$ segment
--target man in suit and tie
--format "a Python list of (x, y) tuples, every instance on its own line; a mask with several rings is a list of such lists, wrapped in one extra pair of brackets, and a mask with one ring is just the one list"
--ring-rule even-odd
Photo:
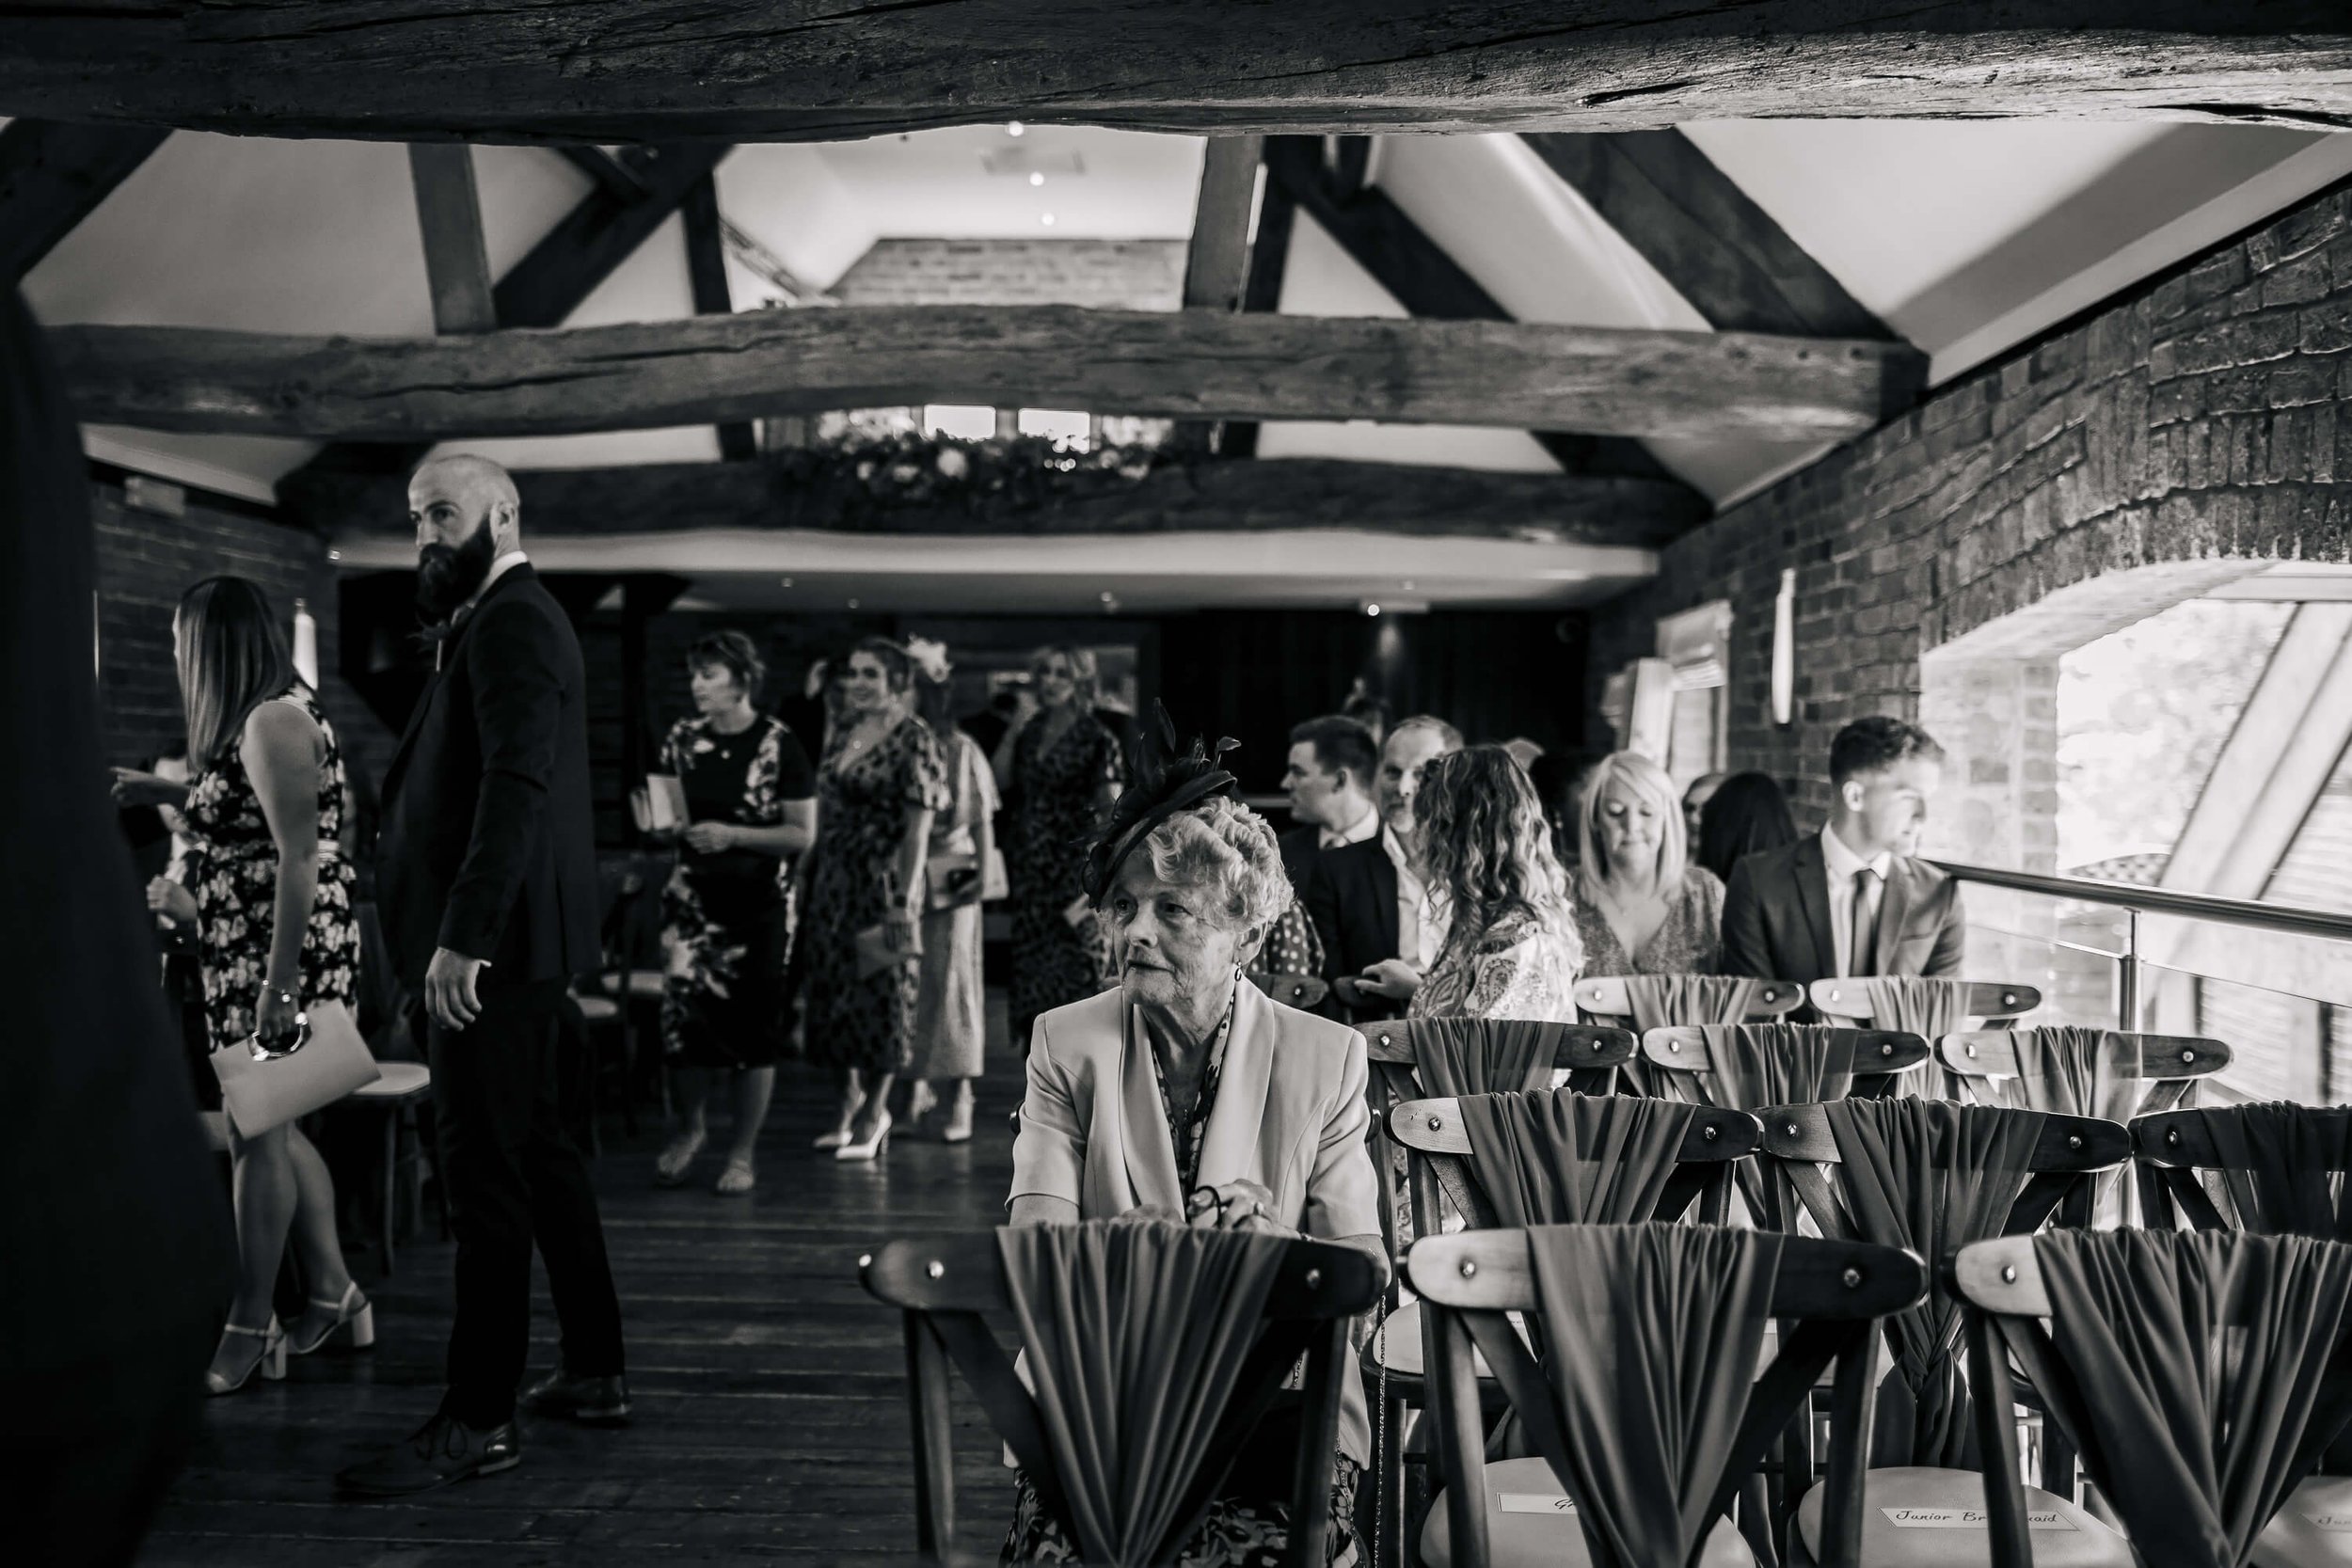
[(1375, 792), (1382, 825), (1375, 836), (1355, 843), (1316, 854), (1300, 897), (1319, 935), (1333, 995), (1356, 1022), (1399, 1016), (1442, 944), (1443, 935), (1413, 863), (1416, 831), (1413, 803), (1421, 771), (1435, 757), (1461, 750), (1462, 736), (1443, 720), (1424, 715), (1403, 720), (1391, 729), (1383, 746)]
[(1745, 857), (1733, 867), (1723, 911), (1724, 961), (1726, 972), (1808, 984), (1815, 979), (1850, 975), (1951, 975), (1963, 967), (1966, 928), (1956, 881), (1915, 856), (1931, 800), (1942, 782), (1944, 752), (1926, 731), (1892, 718), (1873, 716), (1847, 724), (1833, 740), (1830, 768), (1835, 801), (1822, 832)]
[(514, 1413), (528, 1352), (532, 1248), (538, 1243), (561, 1325), (561, 1367), (522, 1397), (526, 1409), (589, 1424), (616, 1424), (628, 1416), (619, 1310), (589, 1172), (558, 1110), (558, 1010), (572, 976), (599, 968), (598, 881), (592, 828), (583, 663), (573, 627), (521, 551), (518, 496), (507, 472), (485, 458), (460, 454), (428, 461), (409, 481), (409, 506), (420, 551), (420, 607), (441, 626), (436, 671), (385, 776), (378, 895), (384, 933), (403, 982), (424, 1002), (441, 1162), (457, 1246), (447, 1393), (437, 1414), (410, 1439), (339, 1474), (349, 1493), (398, 1497), (510, 1468), (521, 1460)]
[(1359, 722), (1337, 715), (1308, 720), (1292, 729), (1283, 787), (1295, 826), (1279, 837), (1280, 851), (1294, 888), (1301, 888), (1317, 852), (1363, 842), (1377, 835), (1382, 823), (1373, 793), (1380, 758), (1370, 732)]

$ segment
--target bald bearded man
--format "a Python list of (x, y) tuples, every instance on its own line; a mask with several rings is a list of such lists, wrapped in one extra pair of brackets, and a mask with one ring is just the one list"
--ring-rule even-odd
[(420, 554), (419, 604), (439, 641), (437, 667), (384, 779), (378, 897), (386, 939), (404, 982), (424, 1001), (440, 1152), (457, 1248), (447, 1393), (437, 1413), (411, 1438), (338, 1476), (345, 1490), (368, 1497), (403, 1496), (513, 1467), (521, 1458), (514, 1413), (528, 1350), (532, 1242), (543, 1255), (561, 1328), (561, 1366), (523, 1397), (532, 1411), (591, 1424), (616, 1424), (628, 1415), (617, 1304), (588, 1169), (558, 1114), (557, 1010), (571, 977), (601, 967), (581, 652), (567, 616), (533, 573), (521, 547), (518, 496), (507, 472), (478, 455), (429, 460), (409, 481), (409, 511)]

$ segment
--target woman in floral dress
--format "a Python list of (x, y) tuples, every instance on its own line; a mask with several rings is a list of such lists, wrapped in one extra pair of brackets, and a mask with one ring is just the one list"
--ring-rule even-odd
[[(199, 583), (183, 598), (173, 626), (193, 775), (183, 789), (145, 774), (126, 781), (126, 790), (181, 808), (195, 847), (184, 885), (158, 877), (150, 898), (171, 920), (192, 924), (198, 933), (210, 1048), (215, 1053), (296, 1034), (295, 1015), (309, 1005), (355, 1002), (361, 942), (351, 906), (353, 869), (340, 853), (343, 770), (333, 729), (294, 671), (284, 630), (257, 584), (223, 576)], [(239, 1250), (239, 1285), (206, 1384), (215, 1395), (242, 1388), (254, 1374), (282, 1378), (285, 1354), (311, 1354), (346, 1323), (359, 1346), (373, 1340), (373, 1310), (349, 1275), (336, 1230), (334, 1192), (326, 1164), (297, 1125), (283, 1124), (250, 1137), (229, 1125)], [(290, 1237), (310, 1302), (291, 1331), (281, 1329), (272, 1310), (275, 1281)]]
[[(946, 762), (933, 732), (909, 710), (912, 665), (904, 650), (883, 639), (866, 639), (850, 653), (842, 680), (848, 719), (830, 735), (818, 773), (818, 841), (812, 855), (805, 928), (808, 958), (803, 1028), (809, 1054), (840, 1073), (844, 1094), (840, 1124), (818, 1144), (844, 1161), (875, 1159), (885, 1145), (890, 1126), (889, 1095), (897, 1075), (911, 1065), (917, 986), (916, 934), (927, 899), (924, 863), (933, 814), (947, 804)], [(900, 961), (873, 964), (869, 957), (885, 949), (900, 955)]]
[(1416, 803), (1422, 869), (1434, 914), (1447, 924), (1438, 958), (1408, 1003), (1407, 1018), (1464, 1017), (1576, 1022), (1571, 990), (1583, 958), (1567, 879), (1551, 847), (1549, 828), (1525, 772), (1501, 746), (1476, 746), (1433, 760), (1422, 774)]
[(1118, 787), (1121, 773), (1117, 742), (1093, 714), (1098, 670), (1091, 653), (1066, 644), (1041, 648), (1031, 662), (1033, 698), (1025, 696), (993, 759), (998, 784), (1011, 808), (1007, 855), (1013, 962), (1009, 1004), (1012, 1037), (1025, 1049), (1037, 1015), (1103, 990), (1108, 967), (1095, 916), (1079, 891), (1084, 841), (1094, 832)]
[(766, 670), (751, 639), (738, 630), (700, 638), (688, 654), (690, 687), (698, 713), (675, 724), (662, 745), (661, 768), (680, 780), (690, 811), (679, 859), (663, 892), (665, 982), (660, 1016), (664, 1049), (672, 1063), (681, 1125), (655, 1164), (660, 1184), (680, 1184), (707, 1136), (705, 1107), (715, 1074), (733, 1079), (733, 1142), (716, 1186), (721, 1194), (742, 1194), (754, 1188), (755, 1145), (772, 1092), (776, 1061), (788, 1022), (787, 961), (793, 928), (792, 863), (814, 838), (814, 780), (806, 754), (783, 722), (753, 708)]

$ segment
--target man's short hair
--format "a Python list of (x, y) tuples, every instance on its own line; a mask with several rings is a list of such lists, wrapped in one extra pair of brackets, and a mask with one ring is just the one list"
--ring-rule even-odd
[(1396, 722), (1390, 732), (1390, 738), (1409, 730), (1425, 729), (1435, 732), (1446, 752), (1455, 752), (1463, 749), (1465, 742), (1461, 732), (1449, 722), (1433, 715), (1422, 714), (1408, 717)]
[(1295, 725), (1289, 734), (1291, 745), (1311, 744), (1318, 767), (1330, 774), (1345, 769), (1359, 787), (1368, 789), (1378, 766), (1377, 751), (1369, 729), (1354, 720), (1335, 715), (1313, 718)]
[(1834, 737), (1830, 754), (1830, 777), (1834, 789), (1851, 777), (1881, 772), (1916, 755), (1942, 764), (1947, 753), (1928, 732), (1911, 723), (1886, 716), (1868, 716), (1846, 724)]

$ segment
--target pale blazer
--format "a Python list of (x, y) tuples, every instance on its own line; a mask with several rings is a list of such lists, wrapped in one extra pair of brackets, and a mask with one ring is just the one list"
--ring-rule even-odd
[[(1253, 1181), (1273, 1194), (1271, 1217), (1312, 1238), (1332, 1239), (1379, 1234), (1376, 1178), (1366, 1140), (1370, 1120), (1365, 1047), (1361, 1036), (1345, 1025), (1278, 1004), (1246, 982), (1238, 988), (1233, 1025), (1202, 1148), (1199, 1181), (1212, 1187), (1238, 1180)], [(1072, 1201), (1085, 1219), (1108, 1218), (1143, 1206), (1184, 1213), (1185, 1200), (1144, 1025), (1116, 989), (1041, 1015), (1033, 1029), (1009, 1197), (1046, 1196)], [(1343, 1381), (1342, 1448), (1360, 1463), (1369, 1463), (1369, 1432), (1359, 1377)]]

